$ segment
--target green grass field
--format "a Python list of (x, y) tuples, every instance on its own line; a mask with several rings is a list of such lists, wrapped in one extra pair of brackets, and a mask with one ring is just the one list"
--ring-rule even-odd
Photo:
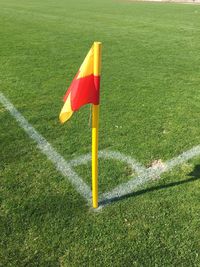
[[(90, 152), (91, 146), (90, 106), (85, 106), (67, 123), (61, 126), (57, 118), (63, 105), (62, 97), (83, 60), (93, 41), (102, 41), (103, 45), (99, 149), (113, 150), (132, 157), (147, 167), (155, 159), (168, 160), (200, 143), (200, 6), (196, 5), (137, 3), (113, 0), (42, 0), (0, 0), (0, 90), (15, 106), (37, 131), (43, 135), (48, 141), (67, 161)], [(0, 267), (35, 266), (93, 266), (200, 266), (200, 157), (195, 158), (162, 175), (161, 179), (147, 184), (130, 196), (106, 206), (100, 212), (93, 212), (85, 200), (42, 153), (5, 108), (0, 103)], [(113, 160), (100, 160), (99, 188), (102, 193), (130, 179), (130, 170), (124, 163)], [(90, 185), (90, 165), (76, 167), (77, 172)]]

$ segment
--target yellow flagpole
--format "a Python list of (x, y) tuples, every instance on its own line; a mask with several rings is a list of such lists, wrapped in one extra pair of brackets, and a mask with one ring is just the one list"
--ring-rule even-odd
[[(93, 208), (98, 208), (98, 141), (99, 121), (99, 105), (94, 105), (93, 103), (92, 108), (92, 196)], [(101, 49), (102, 45), (101, 42), (94, 42), (94, 76), (100, 76), (101, 70)]]

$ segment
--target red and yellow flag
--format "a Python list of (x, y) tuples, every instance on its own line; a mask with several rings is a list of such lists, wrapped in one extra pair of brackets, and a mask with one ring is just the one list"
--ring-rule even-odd
[(99, 118), (99, 96), (100, 84), (101, 62), (101, 42), (94, 42), (93, 46), (92, 46), (82, 64), (78, 72), (73, 80), (64, 97), (65, 102), (60, 114), (59, 118), (62, 123), (66, 122), (72, 115), (74, 111), (77, 111), (82, 106), (89, 103), (93, 104), (92, 107), (92, 191), (93, 207), (96, 208), (98, 207), (98, 140)]
[(94, 44), (89, 51), (80, 68), (78, 72), (73, 80), (64, 97), (64, 101), (65, 101), (64, 105), (59, 116), (60, 122), (63, 123), (65, 122), (72, 116), (73, 112), (79, 110), (80, 107), (86, 104), (91, 103), (95, 105), (99, 105), (99, 99), (100, 77), (100, 72), (96, 74), (94, 63)]

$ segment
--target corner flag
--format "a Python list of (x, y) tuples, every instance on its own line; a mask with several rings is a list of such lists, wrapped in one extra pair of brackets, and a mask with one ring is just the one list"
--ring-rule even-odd
[(98, 141), (99, 107), (99, 98), (101, 66), (101, 42), (94, 42), (86, 57), (83, 62), (78, 72), (73, 80), (64, 97), (65, 102), (59, 116), (60, 122), (63, 123), (65, 122), (72, 116), (73, 112), (78, 110), (82, 106), (90, 103), (94, 105), (92, 105), (92, 189), (93, 207), (96, 208), (98, 207)]

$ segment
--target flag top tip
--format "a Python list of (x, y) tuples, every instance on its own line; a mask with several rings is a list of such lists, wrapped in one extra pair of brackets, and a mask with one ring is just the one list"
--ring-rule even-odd
[(97, 41), (95, 41), (94, 44), (101, 45), (102, 43), (103, 42)]

